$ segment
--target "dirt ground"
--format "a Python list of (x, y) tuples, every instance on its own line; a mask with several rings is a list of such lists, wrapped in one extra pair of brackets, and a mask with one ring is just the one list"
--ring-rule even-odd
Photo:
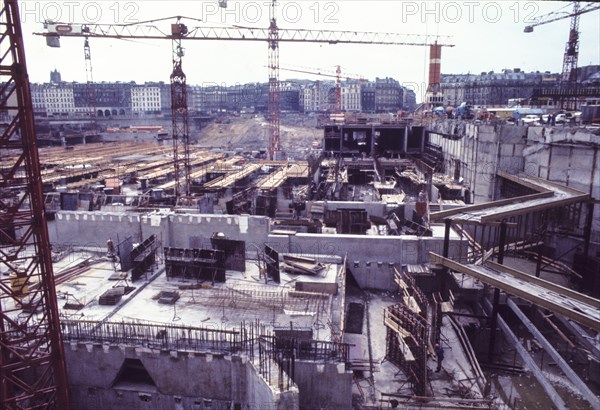
[[(207, 147), (217, 147), (225, 149), (260, 150), (266, 149), (269, 137), (269, 129), (268, 122), (264, 117), (260, 116), (256, 118), (247, 118), (233, 117), (221, 123), (212, 123), (201, 130), (197, 136), (198, 145)], [(287, 152), (303, 151), (311, 146), (312, 141), (322, 141), (322, 130), (315, 127), (314, 122), (307, 119), (302, 119), (295, 117), (289, 118), (283, 117), (280, 126), (282, 148)]]

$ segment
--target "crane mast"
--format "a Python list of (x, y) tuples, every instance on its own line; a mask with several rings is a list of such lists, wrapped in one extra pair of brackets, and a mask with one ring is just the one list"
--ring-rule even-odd
[[(175, 183), (175, 195), (177, 199), (182, 195), (189, 196), (191, 184), (190, 177), (189, 122), (187, 96), (187, 83), (186, 76), (182, 68), (182, 59), (184, 55), (184, 50), (182, 46), (182, 39), (187, 33), (187, 28), (178, 18), (177, 23), (171, 25), (172, 40), (173, 70), (170, 77), (171, 87), (172, 134)], [(182, 162), (179, 157), (179, 142), (183, 147)], [(181, 168), (183, 168), (183, 182), (181, 179)]]
[(30, 86), (27, 70), (18, 4), (17, 0), (4, 0), (0, 5), (0, 47), (2, 54), (0, 61), (0, 115), (2, 119), (0, 146), (0, 156), (3, 160), (0, 180), (0, 269), (10, 275), (0, 275), (0, 409), (70, 409), (64, 351), (62, 343), (50, 244), (44, 209), (44, 200)]
[(562, 70), (561, 81), (565, 83), (575, 83), (577, 79), (577, 68), (579, 49), (579, 36), (580, 2), (574, 2), (568, 40), (566, 44), (563, 59), (563, 66)]
[(91, 54), (91, 50), (88, 37), (86, 37), (84, 41), (84, 54), (86, 73), (86, 93), (88, 108), (89, 115), (92, 129), (92, 133), (95, 133), (97, 131), (96, 112), (97, 103), (95, 87), (93, 77), (93, 71)]
[(268, 50), (269, 80), (269, 137), (268, 156), (269, 160), (282, 159), (278, 156), (281, 156), (280, 131), (280, 93), (279, 70), (279, 34), (276, 19), (276, 1), (273, 0), (270, 5), (270, 18)]
[(571, 13), (563, 12), (553, 12), (537, 17), (531, 25), (527, 25), (524, 29), (525, 34), (533, 32), (535, 27), (567, 18), (571, 18), (568, 40), (566, 44), (563, 56), (563, 62), (560, 80), (561, 85), (567, 92), (561, 96), (561, 108), (568, 108), (572, 104), (574, 109), (576, 105), (576, 99), (575, 94), (577, 82), (577, 69), (579, 50), (579, 21), (582, 14), (588, 13), (593, 11), (600, 10), (600, 5), (594, 3), (590, 3), (582, 7), (578, 0), (573, 3), (573, 10)]

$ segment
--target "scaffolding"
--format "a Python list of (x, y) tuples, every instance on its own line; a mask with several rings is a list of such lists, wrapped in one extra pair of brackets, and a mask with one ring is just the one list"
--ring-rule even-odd
[(396, 304), (384, 309), (384, 321), (386, 328), (386, 359), (398, 367), (407, 377), (416, 395), (425, 396), (428, 382), (427, 365), (428, 328), (426, 319), (406, 305), (402, 304)]

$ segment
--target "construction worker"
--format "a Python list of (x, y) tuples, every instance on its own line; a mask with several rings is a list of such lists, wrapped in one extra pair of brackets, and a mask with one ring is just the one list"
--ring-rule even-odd
[(435, 345), (435, 351), (437, 358), (437, 368), (436, 372), (441, 372), (442, 362), (444, 358), (444, 351), (439, 342), (438, 341)]
[(115, 248), (112, 239), (108, 239), (107, 242), (107, 256), (112, 259), (114, 260), (115, 258)]

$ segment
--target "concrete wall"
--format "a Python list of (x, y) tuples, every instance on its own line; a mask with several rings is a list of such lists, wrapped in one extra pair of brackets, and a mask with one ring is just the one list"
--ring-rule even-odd
[(75, 211), (59, 211), (56, 216), (56, 220), (48, 222), (51, 243), (62, 245), (97, 246), (102, 250), (106, 250), (106, 241), (111, 238), (115, 244), (118, 237), (120, 241), (128, 236), (132, 236), (135, 243), (155, 234), (164, 246), (179, 247), (187, 248), (202, 243), (210, 244), (210, 238), (214, 232), (223, 232), (228, 238), (246, 241), (248, 250), (253, 242), (261, 248), (266, 241), (269, 229), (269, 218), (259, 216), (217, 215), (179, 214), (135, 214)]
[(475, 203), (487, 202), (495, 198), (496, 190), (496, 180), (495, 175), (497, 171), (502, 171), (512, 174), (518, 174), (524, 170), (524, 162), (522, 153), (527, 144), (526, 138), (528, 127), (507, 125), (503, 126), (479, 125), (449, 120), (435, 124), (430, 132), (429, 137), (430, 142), (441, 147), (444, 153), (444, 159), (446, 175), (454, 175), (454, 160), (460, 160), (460, 175), (463, 179), (465, 186), (469, 188), (473, 195)]
[(324, 364), (302, 361), (295, 361), (295, 367), (294, 380), (300, 392), (300, 409), (306, 410), (321, 409), (352, 409), (352, 371), (346, 371), (344, 363), (336, 364), (329, 363)]
[(382, 217), (384, 217), (386, 213), (386, 205), (382, 203), (376, 202), (366, 202), (344, 201), (314, 201), (313, 203), (317, 205), (323, 206), (326, 210), (333, 211), (340, 209), (364, 209), (368, 215), (372, 215)]
[(269, 386), (263, 378), (258, 376), (258, 370), (250, 363), (246, 366), (247, 378), (247, 395), (249, 408), (253, 409), (268, 410), (300, 410), (300, 404), (298, 396), (298, 390), (295, 386), (289, 391), (281, 392)]
[[(453, 175), (454, 160), (459, 159), (461, 163), (461, 176), (474, 195), (475, 203), (486, 202), (498, 198), (497, 180), (494, 176), (498, 170), (514, 175), (524, 173), (566, 185), (590, 194), (594, 199), (600, 199), (600, 136), (581, 128), (501, 125), (478, 125), (450, 120), (445, 120), (433, 125), (429, 134), (430, 142), (442, 147), (447, 175)], [(594, 211), (593, 239), (600, 240), (600, 205), (596, 203)]]
[[(322, 255), (348, 256), (352, 272), (362, 287), (377, 289), (391, 289), (395, 287), (390, 264), (410, 264), (427, 263), (429, 251), (442, 254), (443, 238), (439, 236), (419, 238), (414, 236), (333, 235), (301, 233), (291, 236), (269, 234), (269, 218), (260, 216), (173, 214), (110, 214), (94, 212), (61, 211), (50, 225), (52, 243), (82, 246), (96, 246), (101, 252), (106, 250), (106, 240), (112, 237), (113, 241), (132, 235), (135, 243), (154, 234), (166, 246), (187, 248), (191, 247), (210, 246), (210, 238), (214, 232), (223, 232), (228, 238), (245, 241), (248, 256), (254, 256), (257, 251), (262, 251), (266, 242), (280, 252), (302, 254), (307, 256)], [(466, 252), (466, 246), (461, 247), (459, 238), (454, 235), (451, 237), (450, 256), (458, 256), (459, 252)]]
[(116, 246), (117, 239), (122, 240), (131, 235), (134, 242), (138, 242), (142, 240), (142, 235), (140, 222), (142, 217), (138, 214), (73, 211), (61, 211), (57, 212), (55, 221), (49, 221), (48, 225), (50, 240), (53, 244), (80, 246), (89, 247), (99, 247), (102, 251), (106, 251), (106, 243), (108, 239), (112, 239)]
[[(420, 238), (413, 236), (381, 236), (347, 235), (338, 234), (334, 235), (300, 233), (292, 236), (282, 235), (269, 235), (268, 240), (269, 245), (280, 252), (301, 254), (309, 257), (320, 254), (348, 256), (349, 269), (362, 288), (390, 290), (397, 288), (393, 280), (393, 271), (390, 264), (417, 264), (429, 262), (429, 252), (442, 254), (443, 248), (443, 238), (437, 237)], [(466, 252), (466, 243), (461, 246), (460, 239), (452, 234), (449, 251), (449, 256), (455, 257)]]
[(171, 214), (162, 218), (159, 225), (157, 220), (152, 221), (153, 215), (146, 216), (141, 219), (144, 238), (157, 231), (161, 233), (164, 246), (189, 248), (202, 244), (210, 245), (210, 237), (216, 232), (223, 232), (227, 238), (245, 241), (247, 249), (252, 248), (252, 243), (262, 247), (266, 240), (269, 230), (269, 218), (260, 216), (234, 215), (212, 215)]
[[(239, 403), (241, 408), (278, 410), (297, 409), (299, 405), (297, 388), (285, 393), (276, 393), (258, 373), (252, 364), (246, 361), (245, 357), (217, 355), (200, 353), (165, 351), (111, 345), (73, 344), (65, 346), (65, 353), (73, 408), (100, 409), (198, 409), (196, 410), (227, 408), (229, 404)], [(140, 360), (156, 384), (156, 388), (137, 385), (112, 387), (123, 362), (127, 358), (135, 358)]]
[[(527, 138), (533, 143), (523, 151), (527, 174), (550, 180), (590, 194), (594, 199), (600, 199), (600, 136), (564, 128), (555, 128), (543, 135), (530, 131)], [(593, 230), (600, 238), (600, 205), (596, 203), (594, 211)]]

